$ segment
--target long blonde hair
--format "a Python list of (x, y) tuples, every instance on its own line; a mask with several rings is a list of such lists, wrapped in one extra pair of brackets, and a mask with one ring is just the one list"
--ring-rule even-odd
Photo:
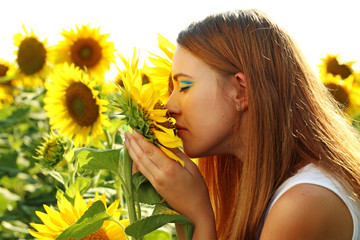
[(177, 41), (179, 45), (185, 48), (223, 75), (234, 75), (239, 72), (243, 72), (247, 80), (249, 126), (247, 130), (248, 141), (245, 159), (240, 160), (231, 155), (207, 157), (199, 159), (199, 166), (207, 183), (216, 218), (219, 239), (256, 239), (258, 228), (268, 203), (276, 189), (288, 178), (295, 173), (297, 166), (305, 162), (312, 162), (342, 181), (349, 183), (355, 198), (359, 199), (360, 187), (360, 147), (357, 133), (343, 116), (332, 97), (324, 86), (315, 76), (296, 45), (290, 36), (269, 19), (265, 14), (257, 10), (241, 10), (212, 15), (201, 21), (193, 23), (186, 29), (179, 33)]

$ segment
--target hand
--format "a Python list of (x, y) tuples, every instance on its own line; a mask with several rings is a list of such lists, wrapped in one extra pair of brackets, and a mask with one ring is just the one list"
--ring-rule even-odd
[(126, 138), (125, 145), (132, 159), (141, 173), (148, 179), (157, 191), (166, 201), (174, 209), (185, 216), (196, 225), (207, 225), (207, 231), (211, 228), (215, 229), (214, 216), (207, 188), (202, 176), (195, 163), (191, 160), (179, 149), (172, 149), (170, 150), (185, 162), (184, 168), (176, 161), (169, 158), (158, 148), (149, 142), (140, 134), (134, 131), (133, 134), (126, 133)]

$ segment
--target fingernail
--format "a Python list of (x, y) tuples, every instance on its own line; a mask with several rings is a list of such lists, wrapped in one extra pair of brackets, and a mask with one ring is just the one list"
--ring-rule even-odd
[(129, 126), (128, 125), (128, 130), (131, 136), (133, 133), (133, 129)]
[(128, 131), (127, 124), (124, 124), (124, 130), (126, 134)]

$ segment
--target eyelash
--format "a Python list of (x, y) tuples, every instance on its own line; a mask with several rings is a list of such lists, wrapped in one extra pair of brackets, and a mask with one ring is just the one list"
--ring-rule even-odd
[(191, 87), (189, 86), (184, 87), (180, 88), (180, 92), (182, 92)]
[(180, 81), (180, 92), (181, 92), (191, 87), (194, 83), (195, 82), (189, 81)]

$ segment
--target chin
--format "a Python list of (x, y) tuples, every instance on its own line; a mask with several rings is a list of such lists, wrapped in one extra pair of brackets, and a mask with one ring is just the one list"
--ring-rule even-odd
[(183, 149), (186, 156), (190, 158), (198, 158), (212, 156), (215, 154), (211, 154), (204, 152), (194, 151), (191, 149), (189, 149), (184, 146)]
[(197, 158), (202, 156), (198, 156), (198, 155), (191, 152), (189, 152), (185, 150), (184, 151), (185, 155), (190, 158)]
[(197, 158), (202, 157), (201, 155), (196, 152), (192, 151), (184, 146), (183, 149), (186, 156), (190, 158)]

